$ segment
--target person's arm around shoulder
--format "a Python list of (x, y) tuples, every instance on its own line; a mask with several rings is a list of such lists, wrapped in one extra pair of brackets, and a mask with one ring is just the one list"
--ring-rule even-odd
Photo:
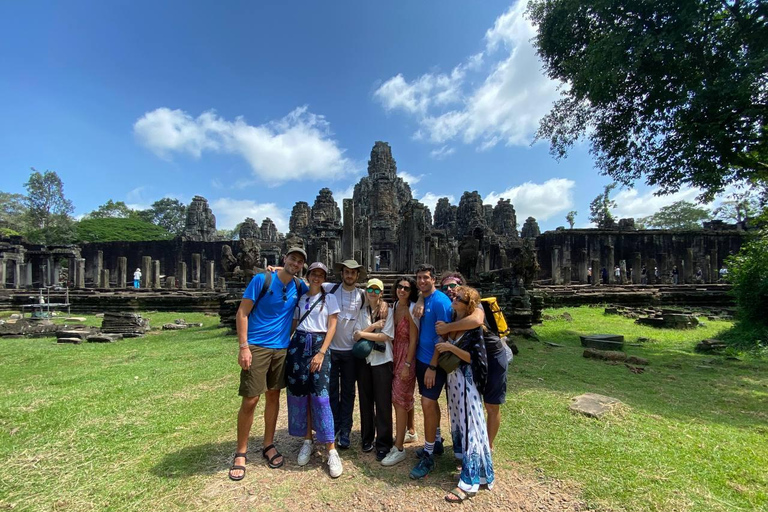
[(442, 336), (450, 332), (463, 331), (467, 331), (483, 325), (485, 320), (485, 315), (482, 307), (478, 307), (469, 315), (459, 320), (452, 322), (437, 321), (435, 328), (437, 333)]

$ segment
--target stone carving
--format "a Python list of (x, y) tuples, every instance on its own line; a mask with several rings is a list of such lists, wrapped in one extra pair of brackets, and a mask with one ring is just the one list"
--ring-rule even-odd
[(521, 230), (521, 237), (529, 239), (531, 238), (535, 238), (540, 235), (540, 230), (535, 218), (533, 217), (528, 217), (525, 222), (524, 226)]
[(498, 235), (517, 238), (518, 236), (516, 214), (514, 208), (509, 199), (499, 199), (497, 205), (493, 207), (492, 218), (490, 225), (492, 230)]
[(222, 246), (221, 253), (221, 268), (224, 273), (232, 273), (238, 265), (238, 259), (234, 255), (231, 247), (226, 244)]
[(278, 234), (277, 229), (273, 221), (268, 217), (263, 220), (260, 230), (261, 232), (261, 240), (269, 242), (278, 242)]
[(324, 188), (319, 191), (311, 211), (312, 219), (314, 223), (329, 223), (335, 225), (339, 225), (341, 220), (341, 213), (336, 202), (333, 197), (332, 192), (329, 188)]
[(473, 236), (473, 232), (479, 227), (483, 232), (488, 224), (485, 221), (485, 211), (483, 205), (482, 198), (476, 190), (472, 192), (464, 192), (461, 198), (458, 206), (456, 218), (457, 224), (457, 229), (456, 238), (461, 239), (467, 236)]
[(237, 256), (238, 265), (245, 275), (246, 274), (253, 275), (254, 270), (261, 267), (261, 246), (255, 239), (242, 239), (239, 244), (240, 251)]
[(247, 217), (241, 225), (239, 232), (239, 240), (250, 239), (261, 239), (261, 231), (253, 218)]
[(444, 197), (439, 199), (435, 208), (434, 219), (434, 228), (448, 231), (450, 233), (455, 233), (456, 229), (456, 221), (457, 207), (450, 204), (448, 197)]
[(622, 231), (633, 231), (636, 229), (635, 224), (635, 218), (623, 218), (619, 220), (618, 225), (618, 229)]
[(289, 225), (290, 232), (304, 235), (308, 234), (312, 217), (312, 210), (307, 202), (303, 201), (298, 201), (294, 206), (292, 210)]
[(201, 196), (194, 196), (192, 201), (187, 210), (187, 214), (184, 231), (182, 235), (184, 239), (194, 241), (201, 241), (208, 242), (217, 240), (216, 229), (216, 220), (208, 204), (208, 200)]

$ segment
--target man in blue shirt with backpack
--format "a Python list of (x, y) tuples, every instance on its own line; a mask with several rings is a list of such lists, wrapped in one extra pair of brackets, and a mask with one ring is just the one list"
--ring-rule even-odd
[(301, 248), (296, 247), (288, 250), (284, 258), (284, 267), (276, 272), (259, 274), (254, 277), (245, 291), (236, 316), (236, 322), (239, 345), (238, 363), (241, 368), (239, 394), (242, 398), (237, 421), (237, 448), (228, 478), (238, 481), (244, 479), (247, 447), (255, 409), (261, 394), (265, 394), (264, 431), (262, 455), (270, 468), (280, 468), (284, 463), (284, 459), (273, 444), (279, 410), (280, 390), (284, 387), (285, 361), (294, 309), (300, 296), (308, 290), (306, 284), (297, 277), (303, 268), (307, 253)]

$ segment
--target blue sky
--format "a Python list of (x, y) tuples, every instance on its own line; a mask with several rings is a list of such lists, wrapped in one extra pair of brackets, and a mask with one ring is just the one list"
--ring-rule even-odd
[[(545, 142), (530, 146), (538, 121), (558, 95), (556, 84), (544, 77), (529, 41), (535, 30), (523, 16), (524, 4), (489, 0), (481, 2), (442, 1), (224, 2), (0, 2), (0, 191), (22, 193), (31, 168), (57, 171), (80, 216), (111, 199), (142, 208), (167, 195), (188, 203), (195, 194), (208, 198), (220, 228), (231, 228), (248, 216), (260, 221), (269, 215), (285, 233), (293, 204), (300, 199), (312, 204), (320, 188), (328, 186), (339, 204), (364, 173), (374, 141), (389, 141), (401, 175), (410, 183), (416, 198), (433, 208), (437, 198), (447, 196), (456, 205), (464, 190), (477, 190), (487, 203), (495, 204), (499, 197), (510, 198), (517, 212), (519, 228), (529, 214), (537, 218), (543, 231), (564, 224), (567, 211), (577, 210), (576, 226), (588, 226), (588, 204), (611, 180), (599, 174), (585, 146), (575, 148), (566, 160), (554, 161)], [(617, 215), (640, 217), (676, 200), (695, 198), (696, 190), (685, 189), (673, 196), (659, 197), (639, 183), (635, 189), (619, 191)]]

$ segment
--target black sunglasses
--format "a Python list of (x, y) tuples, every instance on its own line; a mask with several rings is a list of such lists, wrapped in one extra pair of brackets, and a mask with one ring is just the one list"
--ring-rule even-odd
[(464, 304), (467, 305), (470, 303), (469, 299), (464, 298), (460, 296), (457, 296), (456, 295), (455, 300)]
[(377, 295), (381, 294), (382, 291), (380, 289), (376, 288), (367, 288), (367, 292), (369, 293), (373, 293)]
[(397, 290), (401, 290), (410, 291), (411, 287), (407, 285), (403, 285), (399, 284), (395, 286)]

